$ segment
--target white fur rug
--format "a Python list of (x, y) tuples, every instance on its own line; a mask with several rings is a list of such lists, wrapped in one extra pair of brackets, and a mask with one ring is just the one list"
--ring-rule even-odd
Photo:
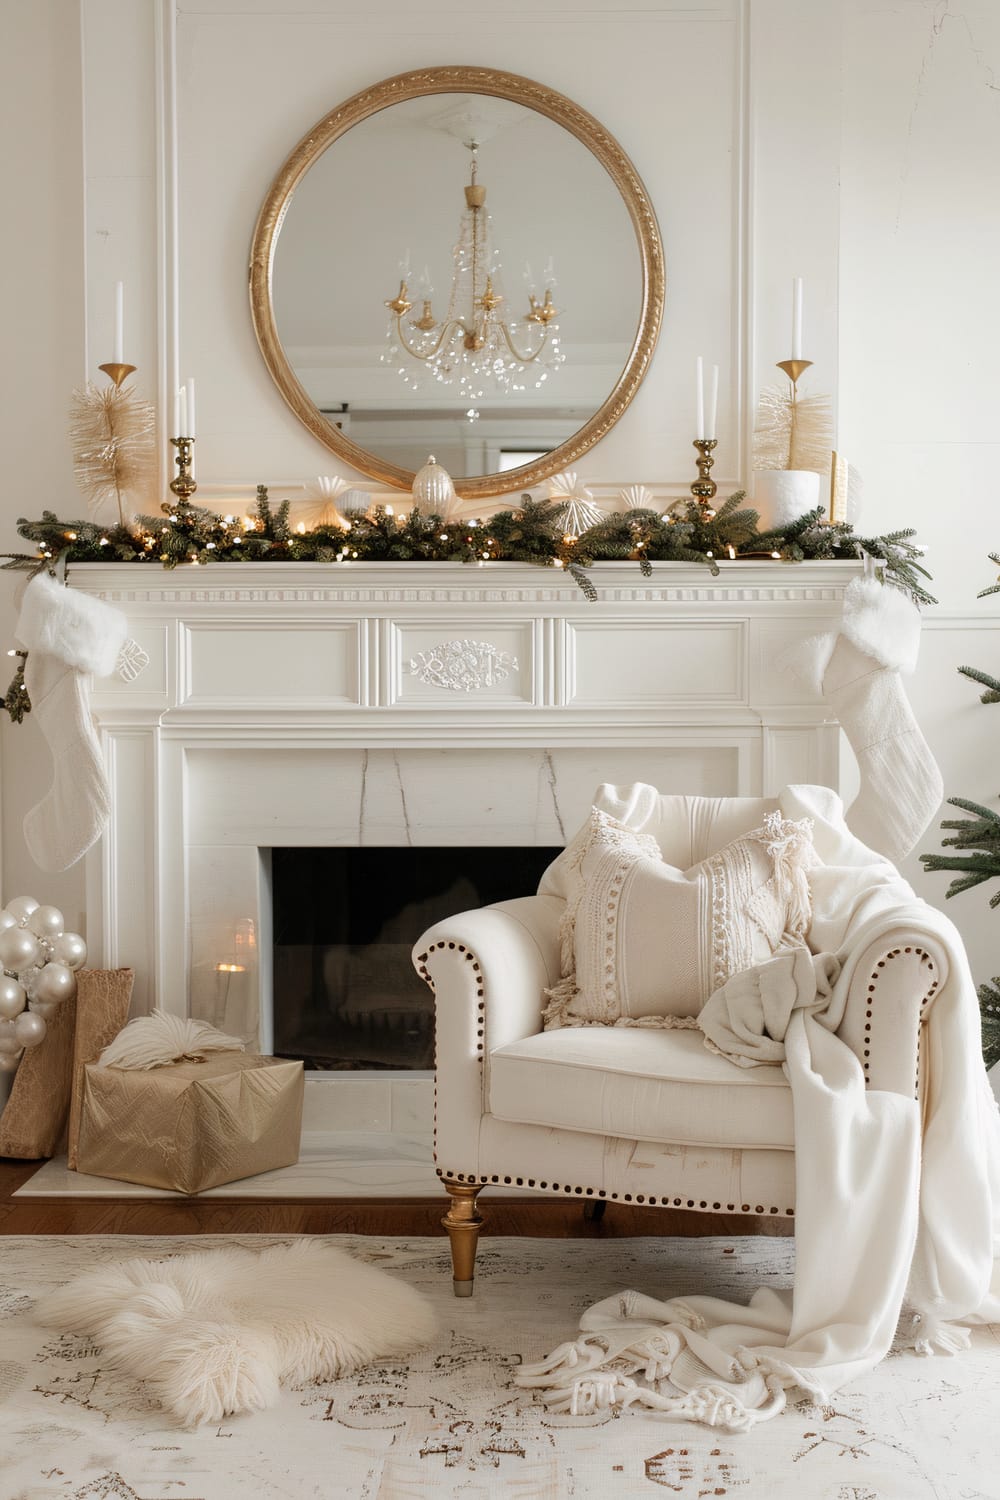
[(377, 1358), (408, 1354), (432, 1341), (436, 1321), (428, 1299), (404, 1282), (320, 1240), (305, 1238), (257, 1249), (231, 1245), (164, 1259), (134, 1259), (96, 1269), (77, 1277), (41, 1301), (33, 1315), (44, 1326), (91, 1339), (114, 1369), (143, 1381), (162, 1406), (187, 1428), (276, 1405), (282, 1384), (301, 1385), (343, 1377)]
[(793, 1243), (784, 1239), (636, 1240), (524, 1240), (483, 1238), (473, 1299), (454, 1299), (447, 1246), (441, 1239), (379, 1240), (352, 1236), (326, 1240), (431, 1298), (439, 1331), (427, 1349), (367, 1365), (345, 1376), (284, 1388), (276, 1406), (184, 1432), (147, 1387), (109, 1364), (105, 1352), (87, 1337), (44, 1330), (32, 1317), (38, 1298), (73, 1278), (138, 1256), (172, 1262), (218, 1246), (260, 1248), (288, 1240), (256, 1236), (185, 1239), (0, 1237), (0, 1500), (331, 1500), (653, 1500), (660, 1494), (693, 1500), (999, 1500), (995, 1415), (1000, 1397), (1000, 1341), (995, 1330), (976, 1329), (971, 1350), (955, 1358), (897, 1353), (825, 1408), (800, 1399), (776, 1420), (740, 1437), (638, 1414), (555, 1417), (512, 1382), (517, 1366), (546, 1354), (589, 1305), (627, 1284), (663, 1297), (692, 1288), (743, 1301), (758, 1284), (790, 1285)]

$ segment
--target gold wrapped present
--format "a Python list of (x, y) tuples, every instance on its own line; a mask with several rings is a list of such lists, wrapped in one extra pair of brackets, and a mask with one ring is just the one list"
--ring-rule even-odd
[(189, 1194), (295, 1163), (299, 1155), (304, 1082), (303, 1063), (228, 1051), (208, 1054), (203, 1061), (183, 1061), (151, 1069), (125, 1069), (92, 1064), (85, 1067), (78, 1158), (78, 1171)]

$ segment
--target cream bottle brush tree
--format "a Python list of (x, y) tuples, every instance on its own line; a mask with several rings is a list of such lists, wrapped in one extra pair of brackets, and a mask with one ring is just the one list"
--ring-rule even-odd
[(74, 475), (94, 514), (112, 500), (116, 506), (118, 526), (126, 525), (125, 495), (140, 495), (150, 487), (155, 477), (156, 418), (152, 404), (137, 397), (133, 387), (124, 383), (136, 367), (123, 360), (124, 285), (116, 283), (114, 359), (98, 367), (109, 377), (110, 384), (102, 389), (88, 381), (83, 389), (74, 390), (71, 400), (69, 434), (74, 463)]

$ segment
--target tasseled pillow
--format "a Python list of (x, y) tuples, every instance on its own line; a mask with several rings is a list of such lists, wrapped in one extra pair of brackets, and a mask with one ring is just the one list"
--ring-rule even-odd
[(573, 885), (562, 922), (562, 981), (547, 993), (544, 1028), (589, 1025), (673, 1026), (690, 1024), (709, 996), (733, 975), (767, 960), (782, 943), (802, 942), (812, 916), (807, 870), (816, 861), (812, 845), (812, 820), (788, 821), (777, 811), (767, 814), (761, 827), (737, 839), (685, 872), (665, 863), (653, 836), (637, 833), (595, 808), (574, 860)]

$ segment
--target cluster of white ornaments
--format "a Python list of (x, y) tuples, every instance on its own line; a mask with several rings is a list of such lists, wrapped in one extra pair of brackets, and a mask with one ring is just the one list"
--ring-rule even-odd
[(59, 1004), (76, 994), (76, 971), (83, 966), (88, 952), (82, 936), (65, 930), (64, 915), (54, 906), (42, 905), (30, 897), (16, 897), (0, 913), (0, 1073), (14, 1073), (25, 1050), (39, 1045), (46, 1035), (47, 1023)]

